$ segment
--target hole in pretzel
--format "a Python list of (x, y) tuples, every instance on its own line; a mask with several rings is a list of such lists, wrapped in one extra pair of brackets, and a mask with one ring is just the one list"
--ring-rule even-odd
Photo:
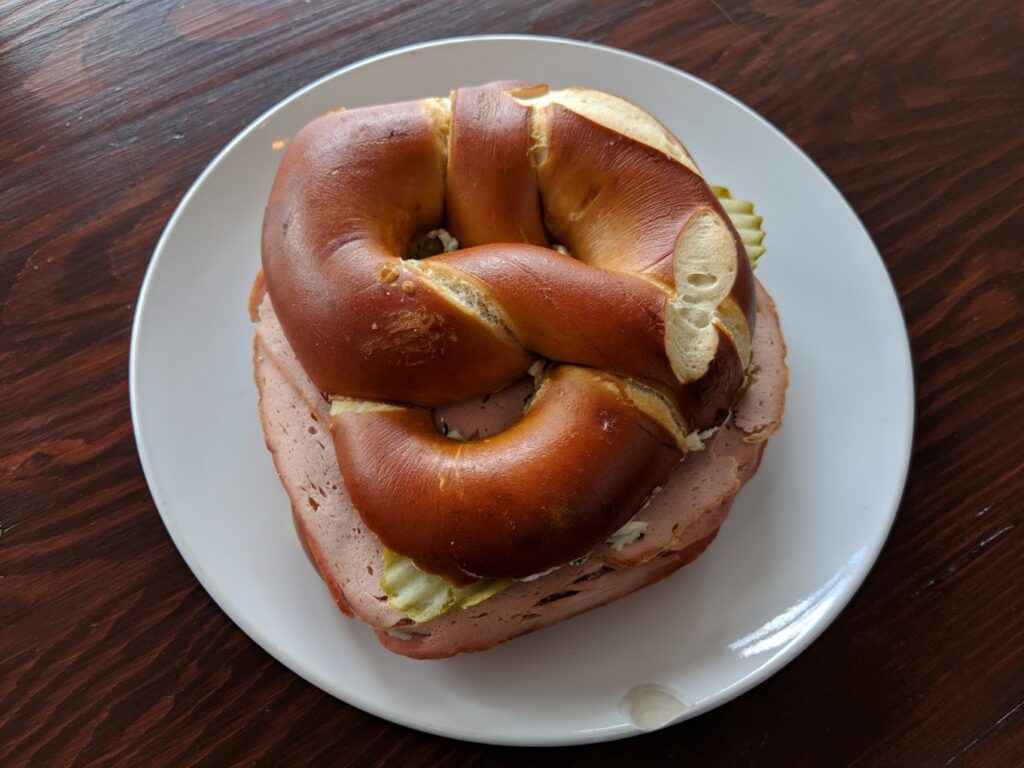
[(688, 274), (686, 280), (692, 286), (698, 288), (712, 286), (718, 282), (718, 277), (712, 274), (699, 272)]
[(414, 239), (409, 247), (409, 252), (406, 258), (413, 260), (420, 260), (445, 253), (452, 252), (460, 248), (458, 241), (444, 228), (435, 228), (423, 233)]
[(495, 393), (486, 394), (467, 400), (433, 409), (434, 425), (440, 433), (450, 439), (462, 441), (481, 439), (505, 430), (521, 418), (536, 388), (532, 378), (524, 378)]

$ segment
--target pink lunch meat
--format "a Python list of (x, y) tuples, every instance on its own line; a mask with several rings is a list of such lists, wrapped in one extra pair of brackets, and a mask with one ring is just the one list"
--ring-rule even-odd
[[(647, 524), (643, 539), (617, 549), (602, 545), (581, 566), (567, 565), (535, 580), (516, 584), (485, 602), (418, 625), (389, 607), (380, 585), (381, 545), (365, 527), (347, 496), (336, 462), (329, 433), (329, 405), (304, 374), (281, 329), (269, 299), (257, 285), (258, 325), (254, 348), (255, 377), (260, 393), (260, 411), (266, 442), (292, 503), (294, 521), (303, 543), (341, 610), (373, 626), (381, 643), (394, 652), (416, 658), (442, 658), (462, 652), (482, 650), (610, 602), (665, 577), (698, 556), (715, 537), (738, 491), (757, 469), (766, 440), (780, 428), (788, 376), (785, 364), (785, 348), (773, 302), (758, 283), (758, 317), (753, 343), (753, 382), (730, 422), (707, 441), (704, 451), (691, 452), (633, 519)], [(467, 438), (498, 431), (517, 416), (533, 385), (521, 381), (498, 394), (439, 409), (437, 419)]]

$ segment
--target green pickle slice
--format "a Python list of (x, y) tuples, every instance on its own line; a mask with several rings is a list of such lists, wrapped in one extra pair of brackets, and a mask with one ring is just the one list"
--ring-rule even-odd
[(401, 612), (417, 623), (425, 622), (441, 616), (455, 608), (469, 608), (501, 592), (514, 582), (510, 579), (480, 579), (465, 587), (456, 587), (442, 577), (421, 571), (411, 560), (383, 547), (382, 554), (384, 568), (380, 584), (388, 599), (388, 606)]
[(763, 219), (754, 213), (754, 204), (750, 202), (733, 198), (729, 189), (721, 186), (711, 185), (711, 189), (717, 198), (739, 234), (747, 252), (752, 268), (756, 268), (758, 259), (764, 254), (765, 248), (762, 244), (765, 234), (761, 227)]

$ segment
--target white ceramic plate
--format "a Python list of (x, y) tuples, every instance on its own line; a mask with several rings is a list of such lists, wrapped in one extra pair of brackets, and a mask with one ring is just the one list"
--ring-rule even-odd
[[(357, 707), (411, 727), (464, 739), (521, 745), (562, 744), (614, 739), (701, 713), (755, 686), (796, 656), (833, 620), (861, 583), (883, 544), (897, 509), (908, 467), (913, 415), (912, 372), (906, 333), (894, 291), (878, 253), (853, 211), (818, 168), (770, 124), (729, 96), (692, 76), (635, 55), (577, 42), (527, 37), (493, 37), (442, 41), (395, 51), (343, 69), (293, 94), (250, 125), (217, 156), (183, 199), (156, 248), (140, 297), (132, 341), (131, 390), (134, 425), (144, 471), (164, 522), (188, 565), (218, 604), (247, 634), (297, 674)], [(778, 303), (789, 350), (791, 381), (784, 431), (771, 442), (758, 475), (741, 494), (721, 534), (705, 556), (670, 579), (612, 605), (481, 654), (428, 663), (398, 657), (380, 648), (368, 628), (341, 615), (302, 551), (258, 421), (246, 300), (259, 263), (259, 232), (265, 202), (281, 153), (273, 144), (290, 138), (311, 118), (340, 105), (351, 107), (445, 94), (454, 87), (502, 79), (545, 81), (553, 86), (584, 85), (616, 93), (649, 110), (684, 140), (709, 179), (756, 203), (764, 216), (768, 250), (757, 272)]]

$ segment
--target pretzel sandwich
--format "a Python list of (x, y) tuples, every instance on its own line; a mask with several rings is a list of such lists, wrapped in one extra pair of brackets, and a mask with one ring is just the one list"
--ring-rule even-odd
[[(341, 571), (405, 568), (438, 582), (462, 608), (486, 600), (494, 605), (601, 549), (688, 461), (679, 461), (727, 420), (752, 371), (757, 320), (767, 318), (769, 366), (783, 376), (761, 394), (772, 406), (748, 419), (754, 426), (735, 442), (755, 448), (742, 471), (756, 467), (764, 439), (778, 428), (785, 385), (784, 350), (771, 302), (754, 280), (744, 241), (682, 144), (650, 115), (621, 99), (596, 91), (498, 83), (455, 91), (450, 97), (330, 113), (312, 122), (291, 141), (275, 179), (263, 222), (263, 274), (252, 299), (257, 317), (256, 365), (266, 437), (291, 498), (300, 532), (343, 610), (355, 608)], [(379, 559), (366, 563), (332, 564), (330, 536), (294, 463), (286, 467), (271, 392), (285, 391), (315, 422), (307, 432), (335, 459), (341, 482), (331, 489)], [(461, 405), (489, 400), (508, 412), (489, 427), (449, 428)], [(505, 629), (465, 639), (409, 655), (441, 655), (484, 647), (520, 633)], [(383, 616), (379, 607), (355, 612), (381, 631), (444, 614)], [(687, 561), (677, 555), (621, 581), (632, 591)], [(675, 539), (661, 551), (678, 553), (698, 542)], [(742, 481), (735, 482), (714, 507), (725, 510)], [(386, 592), (390, 613), (403, 614), (395, 594), (368, 586)]]

